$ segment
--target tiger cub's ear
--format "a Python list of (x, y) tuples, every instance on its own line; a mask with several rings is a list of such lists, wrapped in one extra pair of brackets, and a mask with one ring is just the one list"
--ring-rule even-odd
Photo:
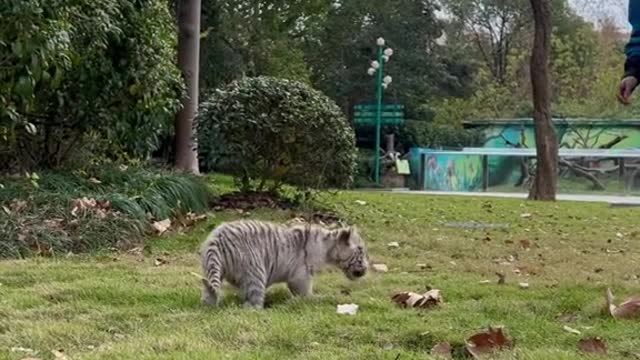
[(354, 226), (350, 226), (350, 227), (341, 228), (337, 230), (337, 237), (339, 242), (344, 245), (348, 246), (351, 244), (351, 240), (354, 235), (357, 234), (357, 230)]

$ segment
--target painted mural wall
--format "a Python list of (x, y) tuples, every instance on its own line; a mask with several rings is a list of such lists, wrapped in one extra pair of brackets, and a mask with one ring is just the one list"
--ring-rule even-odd
[[(561, 148), (587, 148), (592, 149), (601, 148), (624, 149), (640, 148), (640, 121), (604, 121), (582, 120), (554, 120)], [(482, 169), (481, 156), (457, 155), (428, 154), (424, 177), (426, 189), (441, 191), (475, 191), (481, 189), (482, 179)], [(535, 137), (532, 119), (526, 120), (469, 122), (465, 127), (482, 129), (486, 139), (484, 147), (493, 148), (535, 148)], [(489, 156), (489, 178), (490, 186), (496, 186), (516, 183), (521, 175), (521, 159), (514, 157)], [(412, 174), (420, 174), (420, 155), (429, 149), (412, 149), (410, 162)], [(593, 167), (607, 165), (594, 162)], [(418, 175), (414, 179), (418, 181)]]

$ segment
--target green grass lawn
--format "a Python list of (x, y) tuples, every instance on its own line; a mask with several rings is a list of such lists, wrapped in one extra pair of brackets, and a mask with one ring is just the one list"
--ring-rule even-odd
[[(213, 214), (209, 220), (190, 233), (154, 240), (143, 254), (107, 253), (82, 256), (0, 262), (0, 359), (55, 358), (50, 350), (61, 349), (73, 359), (425, 359), (436, 342), (449, 341), (455, 346), (489, 325), (503, 325), (516, 342), (514, 351), (501, 354), (498, 359), (580, 359), (575, 343), (582, 337), (601, 336), (609, 345), (609, 359), (632, 359), (640, 350), (640, 321), (615, 321), (603, 312), (605, 289), (610, 286), (620, 299), (640, 292), (640, 230), (638, 226), (639, 210), (608, 208), (604, 205), (579, 203), (537, 204), (515, 200), (496, 200), (418, 196), (380, 193), (345, 193), (323, 196), (323, 201), (359, 228), (368, 243), (372, 262), (388, 264), (389, 273), (374, 273), (357, 282), (350, 282), (335, 270), (316, 276), (315, 297), (305, 300), (292, 298), (282, 285), (270, 289), (265, 311), (242, 310), (240, 298), (229, 288), (220, 309), (206, 308), (199, 303), (199, 281), (188, 272), (199, 271), (197, 248), (207, 233), (222, 221), (242, 216), (280, 221), (288, 219), (291, 212), (263, 210), (242, 214), (232, 211)], [(423, 291), (429, 286), (443, 290), (445, 305), (430, 311), (403, 310), (389, 300), (398, 291)], [(501, 229), (467, 229), (446, 226), (451, 222), (469, 221), (510, 225)], [(355, 303), (361, 307), (357, 316), (336, 315), (336, 304)], [(506, 273), (506, 284), (498, 286), (496, 272)], [(565, 325), (581, 331), (581, 336), (562, 330)], [(387, 249), (387, 243), (394, 241), (401, 243), (398, 249)], [(157, 256), (169, 262), (159, 267), (154, 264)], [(522, 239), (532, 243), (531, 249), (522, 249)], [(519, 289), (520, 281), (531, 284), (528, 290)], [(416, 264), (428, 264), (426, 269), (417, 268)]]

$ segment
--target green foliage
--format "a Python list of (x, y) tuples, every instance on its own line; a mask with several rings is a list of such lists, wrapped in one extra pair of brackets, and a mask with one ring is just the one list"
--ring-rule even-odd
[(376, 38), (380, 36), (385, 38), (388, 46), (394, 49), (395, 54), (385, 68), (385, 73), (393, 76), (393, 83), (385, 93), (385, 101), (404, 103), (407, 107), (408, 116), (413, 116), (425, 99), (440, 94), (461, 94), (469, 74), (464, 66), (456, 66), (463, 61), (457, 61), (435, 41), (442, 35), (443, 23), (436, 19), (434, 12), (438, 8), (432, 3), (419, 0), (353, 0), (341, 2), (331, 8), (322, 24), (314, 34), (306, 39), (307, 60), (312, 64), (314, 85), (330, 96), (348, 112), (353, 104), (374, 101), (375, 91), (375, 82), (366, 72), (369, 62), (377, 57)]
[(0, 10), (0, 85), (0, 168), (12, 166), (27, 168), (38, 166), (53, 167), (63, 165), (74, 153), (83, 152), (83, 146), (96, 138), (103, 139), (102, 149), (92, 149), (110, 155), (125, 152), (134, 156), (146, 156), (156, 145), (157, 137), (168, 129), (179, 104), (178, 99), (182, 88), (179, 72), (175, 66), (175, 29), (165, 0), (80, 0), (29, 1), (7, 0)]
[(356, 163), (356, 174), (354, 184), (354, 188), (371, 188), (377, 185), (373, 180), (373, 176), (375, 171), (375, 152), (370, 149), (358, 148), (357, 158)]
[(407, 121), (406, 125), (401, 131), (402, 146), (407, 150), (412, 147), (419, 147), (435, 149), (442, 148), (456, 148), (481, 146), (484, 141), (482, 132), (477, 130), (470, 130), (455, 126), (434, 124), (422, 121)]
[[(0, 242), (0, 258), (29, 256), (33, 251), (43, 255), (52, 254), (65, 254), (70, 251), (79, 252), (115, 247), (126, 248), (142, 242), (150, 219), (161, 220), (185, 215), (189, 212), (202, 213), (208, 208), (211, 191), (201, 179), (187, 175), (146, 170), (141, 168), (121, 169), (110, 166), (104, 166), (88, 172), (45, 172), (40, 174), (37, 188), (32, 181), (32, 177), (2, 178), (3, 189), (0, 193), (0, 233), (4, 234)], [(74, 200), (84, 198), (110, 204), (104, 212), (93, 209), (73, 211)]]
[(246, 76), (271, 76), (310, 83), (310, 64), (305, 60), (301, 42), (314, 27), (314, 23), (328, 10), (331, 1), (323, 0), (224, 0), (220, 1), (202, 1), (202, 18), (203, 30), (206, 35), (203, 39), (201, 47), (201, 87), (204, 93), (209, 90)]
[[(532, 116), (529, 58), (531, 50), (532, 30), (530, 7), (525, 1), (508, 2), (497, 0), (446, 0), (443, 4), (455, 14), (448, 28), (449, 46), (454, 49), (464, 50), (479, 66), (472, 81), (468, 84), (471, 96), (430, 100), (436, 123), (460, 125), (461, 121), (477, 118), (491, 119)], [(553, 0), (552, 70), (553, 110), (558, 116), (577, 117), (631, 117), (638, 113), (635, 106), (623, 108), (614, 101), (613, 94), (619, 80), (624, 58), (618, 30), (614, 25), (603, 22), (599, 30), (579, 16), (566, 0)], [(502, 27), (502, 18), (506, 18), (513, 25)], [(500, 37), (509, 41), (500, 42)], [(463, 28), (471, 31), (463, 32)]]
[(355, 146), (354, 133), (347, 120), (335, 103), (318, 91), (312, 89), (303, 83), (266, 77), (257, 77), (232, 83), (222, 90), (218, 90), (203, 102), (198, 122), (199, 146), (203, 164), (212, 168), (226, 162), (228, 169), (241, 180), (244, 190), (249, 190), (253, 180), (261, 181), (257, 189), (262, 191), (267, 180), (273, 181), (273, 191), (284, 183), (306, 188), (345, 187), (351, 185), (355, 164)]

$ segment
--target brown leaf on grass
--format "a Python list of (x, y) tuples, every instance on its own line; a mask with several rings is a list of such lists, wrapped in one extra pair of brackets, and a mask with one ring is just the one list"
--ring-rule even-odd
[(64, 219), (58, 218), (55, 218), (51, 219), (44, 219), (43, 224), (47, 226), (49, 229), (54, 230), (63, 230), (64, 226), (63, 225)]
[(411, 292), (403, 292), (396, 294), (392, 297), (392, 300), (401, 306), (405, 308), (428, 308), (439, 305), (444, 301), (441, 295), (441, 291), (436, 289), (432, 289), (423, 294), (419, 294)]
[(503, 328), (500, 327), (496, 328), (489, 327), (487, 331), (474, 335), (466, 340), (466, 349), (473, 358), (478, 358), (483, 355), (502, 350), (513, 348), (513, 340), (508, 338), (504, 333)]
[(525, 239), (520, 241), (520, 246), (524, 249), (530, 249), (531, 247), (531, 242), (528, 240)]
[(170, 228), (172, 223), (170, 219), (166, 219), (164, 220), (155, 222), (151, 224), (152, 228), (155, 230), (158, 235), (162, 235), (163, 234)]
[(1, 207), (4, 212), (8, 215), (11, 215), (12, 212), (11, 211), (9, 208), (3, 205), (2, 207)]
[(452, 359), (452, 355), (453, 349), (451, 345), (447, 342), (442, 342), (437, 344), (431, 349), (431, 350), (430, 354), (434, 357), (439, 358)]
[(71, 213), (74, 217), (78, 216), (79, 212), (84, 211), (92, 210), (97, 212), (99, 217), (102, 218), (106, 217), (106, 213), (111, 209), (111, 205), (109, 201), (105, 200), (99, 201), (93, 198), (82, 197), (84, 198), (75, 199), (71, 201)]
[(579, 341), (577, 346), (579, 350), (585, 353), (597, 354), (602, 355), (607, 355), (607, 346), (603, 339), (599, 337), (594, 337), (592, 338), (586, 338)]
[(609, 313), (616, 319), (635, 319), (640, 318), (640, 297), (636, 297), (630, 298), (624, 301), (624, 302), (617, 306), (613, 303), (614, 299), (611, 289), (607, 289), (607, 293), (606, 296)]
[(168, 264), (168, 261), (162, 258), (156, 258), (154, 262), (155, 266), (159, 267), (160, 266)]
[(14, 199), (11, 203), (9, 207), (11, 210), (18, 213), (24, 210), (28, 207), (28, 205), (27, 201), (24, 200)]
[(384, 273), (388, 272), (389, 270), (388, 266), (385, 264), (372, 264), (371, 266), (372, 268), (375, 272)]
[(184, 227), (190, 227), (199, 222), (207, 218), (207, 214), (201, 214), (199, 215), (192, 212), (188, 212), (186, 215), (182, 216), (182, 215), (178, 216), (178, 222)]
[(54, 356), (56, 360), (70, 360), (70, 358), (65, 354), (63, 349), (58, 349), (60, 350), (52, 350), (51, 352)]

